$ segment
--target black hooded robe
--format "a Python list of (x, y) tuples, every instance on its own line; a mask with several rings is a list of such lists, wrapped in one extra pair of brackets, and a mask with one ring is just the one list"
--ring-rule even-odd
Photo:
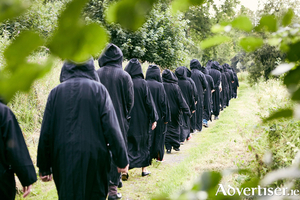
[(14, 200), (16, 192), (16, 185), (15, 181), (14, 172), (17, 175), (23, 187), (28, 186), (36, 182), (37, 178), (35, 170), (27, 148), (23, 135), (16, 118), (12, 111), (5, 105), (0, 102), (0, 198), (4, 200)]
[(212, 94), (211, 92), (214, 88), (214, 82), (212, 78), (209, 74), (208, 70), (206, 68), (202, 68), (201, 70), (205, 75), (207, 83), (207, 87), (204, 96), (204, 106), (203, 119), (206, 119), (207, 121), (211, 120), (212, 101)]
[(213, 109), (212, 108), (214, 117), (215, 116), (219, 116), (220, 110), (220, 92), (219, 88), (221, 81), (221, 74), (218, 61), (217, 63), (215, 60), (211, 65), (211, 69), (209, 71), (209, 75), (213, 78), (214, 82), (214, 87), (215, 91), (213, 94), (212, 92)]
[(164, 156), (164, 151), (165, 137), (167, 128), (167, 124), (166, 123), (170, 122), (170, 109), (169, 109), (167, 97), (163, 86), (159, 67), (155, 65), (150, 65), (146, 73), (146, 78), (147, 84), (149, 88), (154, 102), (156, 107), (157, 113), (159, 118), (157, 122), (157, 126), (154, 130), (150, 130), (151, 141), (151, 145), (150, 150), (151, 159), (153, 158), (162, 161)]
[[(186, 68), (182, 66), (183, 67), (178, 67), (175, 72), (176, 77), (177, 75), (178, 80), (178, 84), (181, 90), (183, 96), (191, 112), (194, 111), (195, 111), (196, 107), (195, 106), (195, 101), (193, 93), (194, 93), (194, 89), (193, 86), (190, 81), (187, 80), (186, 69)], [(190, 117), (185, 114), (182, 114), (181, 116), (180, 135), (180, 142), (184, 142), (187, 138), (189, 135), (191, 127), (190, 122)]]
[(132, 78), (134, 89), (134, 105), (131, 114), (131, 119), (127, 137), (128, 143), (128, 152), (130, 163), (129, 169), (135, 168), (146, 167), (151, 164), (150, 149), (150, 141), (149, 128), (151, 124), (158, 120), (158, 115), (150, 91), (144, 78), (142, 70), (141, 65), (138, 60), (134, 58), (135, 59), (131, 59), (125, 69), (129, 73)]
[(178, 80), (175, 75), (168, 69), (163, 71), (162, 75), (164, 88), (167, 95), (171, 114), (171, 121), (167, 126), (167, 131), (166, 135), (165, 144), (167, 150), (171, 150), (173, 146), (173, 148), (178, 149), (180, 146), (180, 114), (183, 113), (188, 116), (190, 117), (191, 113), (189, 108), (186, 102), (183, 97), (180, 87), (178, 85)]
[(226, 106), (229, 106), (229, 101), (231, 100), (233, 91), (232, 84), (233, 80), (234, 82), (234, 77), (233, 73), (230, 69), (230, 67), (226, 62), (223, 66), (225, 73), (228, 83), (227, 82), (228, 87), (228, 91), (227, 98)]
[[(100, 68), (97, 72), (102, 84), (105, 86), (109, 93), (114, 106), (120, 127), (126, 145), (127, 147), (127, 132), (129, 127), (130, 113), (133, 106), (134, 100), (134, 93), (132, 80), (129, 74), (123, 70), (122, 66), (123, 54), (121, 50), (117, 46), (113, 44), (109, 44), (106, 48), (105, 52), (102, 54), (98, 60)], [(111, 170), (109, 174), (110, 180), (110, 185), (118, 186), (120, 179), (120, 174), (117, 170), (117, 166), (112, 162)]]
[(125, 144), (111, 99), (107, 90), (101, 83), (94, 80), (99, 80), (95, 70), (93, 60), (90, 60), (83, 64), (78, 64), (64, 63), (61, 73), (60, 79), (61, 83), (50, 92), (47, 102), (44, 114), (38, 148), (37, 162), (40, 172), (43, 176), (53, 174), (54, 180), (58, 194), (60, 200), (94, 200), (105, 199), (107, 195), (108, 185), (107, 175), (110, 167), (110, 150), (113, 156), (115, 164), (121, 168), (125, 168), (128, 163), (128, 158)]
[[(187, 80), (190, 81), (191, 85), (192, 83), (193, 89), (193, 93), (195, 104), (196, 107), (196, 103), (198, 99), (198, 93), (197, 88), (194, 81), (190, 78), (191, 76), (191, 72), (186, 66), (185, 68), (187, 72)], [(191, 133), (195, 132), (193, 131), (196, 130), (196, 116), (194, 113), (190, 119), (191, 124), (191, 128), (190, 133)], [(189, 133), (188, 138), (190, 135)]]
[(239, 83), (238, 78), (236, 73), (234, 71), (234, 76), (233, 91), (233, 97), (236, 98), (237, 98), (237, 88), (239, 87)]
[(205, 76), (199, 69), (201, 68), (201, 64), (200, 63), (197, 59), (194, 59), (190, 61), (190, 66), (192, 73), (191, 77), (193, 81), (194, 81), (197, 88), (198, 96), (198, 98), (196, 108), (196, 112), (192, 115), (196, 115), (195, 120), (196, 118), (196, 129), (200, 131), (202, 130), (203, 111), (204, 93), (205, 88), (206, 90), (207, 82)]
[(229, 91), (228, 83), (225, 72), (222, 66), (220, 66), (221, 70), (221, 74), (222, 78), (221, 82), (222, 86), (222, 90), (221, 92), (220, 99), (221, 109), (223, 109), (227, 106), (228, 96), (228, 89)]

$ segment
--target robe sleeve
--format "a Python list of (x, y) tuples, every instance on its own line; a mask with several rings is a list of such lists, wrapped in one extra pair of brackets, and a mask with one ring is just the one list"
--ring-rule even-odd
[(39, 173), (43, 176), (52, 174), (52, 165), (51, 158), (50, 135), (52, 135), (52, 99), (51, 101), (52, 91), (49, 95), (46, 105), (44, 113), (43, 120), (41, 128), (39, 141), (37, 155), (37, 166), (39, 169)]
[(198, 99), (198, 93), (197, 88), (193, 80), (191, 80), (191, 82), (193, 86), (194, 94), (194, 98), (196, 102)]
[(116, 114), (110, 97), (106, 89), (105, 88), (102, 92), (101, 99), (98, 101), (101, 102), (99, 106), (100, 117), (103, 133), (107, 143), (109, 144), (109, 148), (112, 153), (112, 157), (117, 167), (121, 168), (125, 168), (128, 164), (129, 163), (128, 158), (126, 147), (120, 128)]
[(150, 90), (146, 84), (145, 85), (145, 97), (146, 107), (151, 124), (152, 123), (153, 123), (159, 119), (157, 112), (156, 107), (151, 94)]
[(11, 110), (7, 107), (7, 113), (4, 122), (1, 126), (2, 137), (4, 138), (5, 144), (4, 142), (6, 154), (7, 155), (8, 163), (13, 171), (18, 177), (23, 187), (28, 186), (36, 182), (37, 178), (35, 170), (27, 148), (22, 132), (20, 128), (17, 120)]
[(130, 114), (134, 104), (134, 90), (133, 83), (131, 79), (132, 78), (129, 78), (127, 84), (126, 102), (126, 108), (127, 112), (126, 114), (126, 118), (128, 121), (131, 117)]
[(214, 82), (211, 76), (210, 81), (210, 88), (214, 89), (215, 85), (214, 87)]
[(201, 76), (200, 80), (204, 91), (207, 87), (207, 81), (204, 74), (201, 72), (200, 73), (201, 75), (200, 78)]
[(190, 117), (191, 115), (190, 109), (189, 108), (186, 102), (183, 97), (182, 93), (179, 87), (180, 86), (176, 87), (177, 89), (177, 98), (180, 110), (182, 110), (183, 113)]
[(168, 105), (167, 95), (166, 94), (163, 86), (161, 87), (160, 98), (160, 105), (162, 109), (162, 118), (163, 122), (170, 122), (169, 110)]
[(190, 90), (191, 92), (189, 94), (189, 102), (190, 100), (189, 104), (192, 106), (190, 106), (190, 110), (191, 112), (195, 110), (196, 110), (195, 100), (193, 95), (193, 91), (194, 89), (192, 84), (190, 81)]
[(217, 90), (218, 87), (220, 87), (221, 81), (221, 76), (222, 78), (221, 73), (218, 73), (219, 75), (217, 79), (217, 81), (214, 89)]

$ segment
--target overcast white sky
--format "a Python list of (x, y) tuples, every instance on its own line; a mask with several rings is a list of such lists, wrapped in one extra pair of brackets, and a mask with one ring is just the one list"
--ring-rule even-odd
[(256, 10), (258, 6), (258, 2), (260, 1), (261, 3), (267, 1), (265, 0), (240, 0), (241, 4), (244, 5), (244, 6), (249, 8), (254, 11)]

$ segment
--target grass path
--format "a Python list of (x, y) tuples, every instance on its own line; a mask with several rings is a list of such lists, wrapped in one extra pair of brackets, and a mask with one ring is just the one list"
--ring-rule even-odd
[[(254, 158), (252, 154), (248, 152), (246, 142), (247, 138), (253, 135), (254, 126), (258, 123), (259, 120), (256, 114), (259, 110), (254, 97), (254, 91), (247, 85), (241, 82), (239, 90), (239, 98), (231, 100), (230, 106), (223, 111), (220, 116), (220, 120), (214, 121), (209, 123), (210, 127), (200, 132), (194, 134), (192, 139), (181, 146), (181, 152), (172, 151), (172, 155), (165, 154), (165, 162), (161, 163), (154, 162), (148, 169), (152, 174), (146, 177), (141, 177), (141, 169), (134, 169), (129, 172), (129, 180), (123, 182), (124, 186), (119, 191), (123, 196), (122, 200), (148, 200), (155, 196), (164, 195), (175, 197), (179, 191), (190, 186), (194, 181), (203, 171), (210, 170), (221, 170), (229, 168), (243, 167), (247, 167), (249, 161)], [(44, 183), (39, 181), (33, 185), (32, 193), (25, 199), (30, 200), (38, 199), (42, 200), (57, 199), (56, 189), (53, 182), (49, 183)], [(237, 183), (238, 177), (235, 176), (231, 177), (227, 177), (222, 180), (223, 183), (229, 182), (232, 184)], [(36, 155), (32, 155), (35, 161)], [(22, 199), (20, 196), (15, 199)]]
[[(141, 169), (134, 169), (129, 172), (130, 177), (128, 181), (124, 181), (124, 187), (119, 191), (123, 194), (123, 199), (133, 200), (138, 199), (150, 199), (154, 196), (165, 195), (171, 195), (171, 197), (175, 197), (181, 189), (189, 187), (193, 182), (203, 171), (210, 170), (221, 170), (229, 168), (246, 167), (254, 157), (248, 150), (246, 143), (247, 137), (251, 136), (254, 126), (260, 121), (256, 114), (259, 110), (253, 95), (253, 90), (243, 83), (241, 83), (239, 91), (239, 97), (230, 101), (230, 106), (223, 111), (220, 116), (220, 120), (211, 122), (209, 128), (194, 134), (192, 140), (181, 146), (181, 152), (172, 151), (172, 154), (166, 154), (163, 163), (155, 163), (147, 169), (152, 172), (151, 176), (145, 177), (141, 177)], [(227, 177), (222, 180), (223, 183), (229, 182), (233, 184), (237, 183), (237, 175), (232, 177)]]

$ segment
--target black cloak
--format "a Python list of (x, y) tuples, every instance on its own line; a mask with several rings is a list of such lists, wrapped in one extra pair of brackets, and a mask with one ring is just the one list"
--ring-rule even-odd
[(237, 98), (237, 88), (239, 87), (239, 83), (237, 75), (233, 69), (232, 67), (231, 69), (233, 72), (234, 76), (233, 91), (233, 98)]
[[(190, 81), (191, 85), (192, 83), (193, 89), (193, 93), (195, 104), (195, 106), (198, 99), (198, 93), (197, 88), (194, 81), (191, 78), (192, 73), (191, 72), (186, 66), (185, 68), (187, 72), (187, 80)], [(191, 124), (191, 128), (190, 132), (193, 133), (194, 131), (195, 129), (196, 131), (196, 122), (195, 115), (192, 115), (191, 119), (190, 117)]]
[(167, 124), (164, 123), (170, 122), (170, 109), (169, 109), (167, 97), (163, 86), (159, 67), (155, 65), (150, 65), (147, 70), (146, 74), (146, 78), (147, 84), (149, 88), (154, 102), (156, 107), (157, 113), (159, 118), (157, 122), (157, 127), (153, 130), (150, 129), (151, 143), (150, 151), (151, 159), (154, 158), (158, 160), (162, 160), (164, 156), (164, 152), (165, 134), (167, 128)]
[(209, 71), (209, 75), (213, 78), (214, 82), (214, 87), (215, 91), (213, 94), (212, 92), (213, 109), (212, 108), (214, 116), (218, 116), (220, 111), (220, 91), (219, 89), (221, 81), (221, 71), (220, 73), (219, 63), (217, 61), (213, 61), (211, 67), (211, 69)]
[(206, 119), (207, 121), (211, 120), (212, 101), (212, 94), (211, 92), (214, 88), (214, 82), (212, 78), (209, 74), (208, 70), (206, 68), (202, 67), (201, 70), (203, 74), (205, 74), (206, 79), (208, 84), (204, 95), (204, 106), (203, 119)]
[[(193, 86), (189, 80), (187, 80), (186, 68), (182, 66), (176, 69), (175, 74), (177, 76), (178, 80), (178, 84), (181, 90), (183, 96), (186, 102), (189, 107), (190, 111), (195, 111), (196, 107), (195, 106), (195, 101), (193, 93), (194, 93), (194, 89)], [(189, 135), (191, 127), (190, 122), (190, 117), (184, 114), (182, 115), (181, 116), (180, 136), (180, 142), (184, 142), (185, 140)]]
[(37, 164), (42, 175), (50, 175), (52, 172), (58, 195), (60, 200), (65, 200), (73, 199), (77, 200), (106, 199), (108, 187), (107, 174), (110, 167), (110, 157), (109, 150), (111, 151), (115, 163), (118, 167), (123, 168), (128, 164), (128, 158), (125, 144), (111, 99), (107, 90), (100, 82), (94, 81), (99, 79), (94, 68), (94, 63), (92, 59), (87, 62), (82, 64), (74, 64), (65, 62), (62, 68), (60, 79), (61, 83), (51, 91), (48, 97), (43, 119), (38, 147)]
[(17, 119), (13, 113), (7, 106), (0, 102), (0, 199), (11, 200), (15, 199), (16, 190), (16, 186), (14, 174), (15, 172), (18, 177), (23, 187), (28, 186), (36, 182), (37, 178), (35, 170), (31, 159), (21, 130), (18, 123)]
[(232, 97), (233, 91), (232, 82), (234, 81), (234, 77), (233, 73), (230, 69), (230, 68), (229, 64), (225, 63), (223, 66), (228, 83), (229, 90), (228, 91), (228, 99), (227, 106), (229, 106), (229, 102)]
[(133, 81), (134, 91), (134, 105), (131, 114), (131, 119), (127, 137), (128, 141), (128, 152), (130, 163), (130, 169), (134, 168), (145, 167), (149, 166), (151, 164), (150, 149), (150, 138), (149, 131), (150, 125), (159, 119), (152, 97), (151, 93), (144, 78), (141, 65), (137, 59), (133, 58), (129, 62), (125, 69), (130, 75)]
[(202, 130), (203, 109), (204, 94), (204, 90), (205, 90), (207, 86), (207, 82), (205, 76), (199, 69), (201, 68), (201, 64), (200, 63), (197, 59), (194, 59), (190, 61), (190, 66), (192, 73), (191, 77), (193, 81), (194, 81), (197, 88), (198, 94), (198, 98), (196, 107), (196, 111), (193, 115), (194, 118), (195, 116), (196, 122), (196, 129), (200, 131)]
[(226, 77), (225, 71), (222, 65), (221, 67), (220, 65), (222, 80), (221, 82), (222, 90), (220, 94), (220, 99), (221, 109), (222, 109), (229, 105), (227, 103), (229, 102), (228, 98), (228, 94), (229, 90), (228, 81)]
[(178, 80), (174, 73), (167, 69), (163, 71), (162, 75), (164, 88), (167, 95), (171, 114), (171, 121), (167, 126), (167, 131), (166, 135), (165, 144), (167, 150), (171, 150), (173, 146), (175, 148), (180, 148), (180, 141), (179, 143), (180, 135), (180, 115), (183, 113), (188, 116), (190, 117), (191, 113), (189, 108), (186, 102), (183, 97), (180, 87), (178, 85)]
[[(123, 54), (121, 50), (117, 46), (113, 44), (108, 44), (103, 54), (99, 57), (98, 61), (100, 68), (97, 72), (102, 84), (105, 86), (109, 93), (114, 106), (120, 127), (126, 145), (127, 147), (127, 132), (129, 127), (130, 113), (133, 106), (134, 97), (134, 93), (132, 80), (129, 74), (123, 70), (122, 65), (123, 58)], [(120, 173), (118, 173), (117, 168), (114, 163), (112, 163), (111, 170), (109, 174), (110, 181), (110, 185), (119, 185), (120, 177)]]

